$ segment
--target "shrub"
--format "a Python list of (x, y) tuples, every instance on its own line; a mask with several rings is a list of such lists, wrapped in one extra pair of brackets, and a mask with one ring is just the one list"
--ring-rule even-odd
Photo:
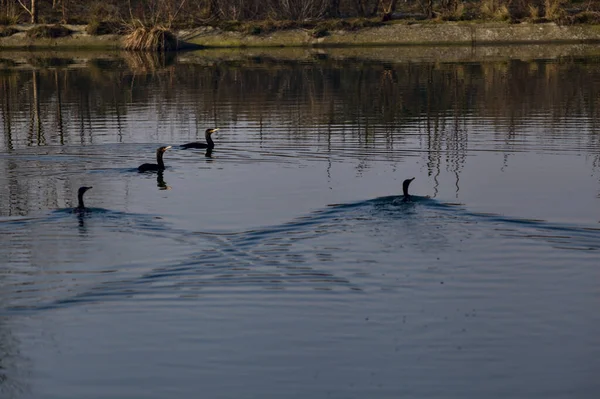
[(319, 38), (324, 37), (329, 35), (329, 31), (324, 27), (320, 26), (317, 26), (312, 30), (311, 35), (314, 38)]
[(5, 25), (13, 25), (18, 23), (18, 15), (10, 15), (6, 14), (4, 15), (0, 15), (0, 26)]
[(91, 35), (96, 35), (117, 34), (121, 34), (125, 32), (125, 26), (117, 21), (91, 21), (86, 28), (86, 32)]
[(133, 30), (124, 38), (124, 45), (126, 50), (143, 51), (152, 51), (159, 52), (176, 50), (178, 46), (178, 42), (175, 34), (165, 27), (158, 26), (154, 27), (140, 27)]
[(58, 24), (54, 25), (44, 25), (36, 26), (30, 29), (26, 32), (27, 37), (32, 38), (57, 38), (69, 36), (72, 34), (72, 31), (64, 26)]
[(565, 0), (545, 0), (545, 17), (549, 20), (554, 20), (554, 21), (563, 19), (566, 15), (566, 11), (563, 9), (563, 5), (565, 2)]
[(573, 23), (590, 24), (600, 24), (600, 12), (590, 11), (583, 11), (577, 14), (576, 14), (571, 17), (571, 22)]
[(440, 14), (440, 19), (444, 21), (457, 21), (469, 19), (468, 18), (466, 7), (463, 3), (458, 3), (454, 8), (442, 11)]
[(491, 19), (494, 20), (505, 21), (510, 19), (510, 12), (506, 4), (501, 4), (500, 0), (482, 0), (480, 8), (480, 12), (483, 18)]

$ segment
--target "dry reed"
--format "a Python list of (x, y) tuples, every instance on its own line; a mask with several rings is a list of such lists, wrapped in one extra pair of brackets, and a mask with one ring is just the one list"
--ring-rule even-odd
[(175, 51), (178, 47), (178, 42), (176, 36), (167, 28), (159, 26), (153, 27), (140, 27), (133, 29), (130, 33), (126, 35), (123, 41), (125, 49), (135, 51), (151, 51), (158, 52)]

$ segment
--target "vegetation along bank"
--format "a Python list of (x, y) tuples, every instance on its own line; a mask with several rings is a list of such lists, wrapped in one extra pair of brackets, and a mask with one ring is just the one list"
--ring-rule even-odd
[(193, 47), (245, 47), (392, 45), (425, 44), (467, 44), (569, 42), (600, 42), (600, 1), (583, 0), (309, 0), (132, 0), (125, 2), (117, 0), (90, 1), (78, 0), (0, 0), (0, 48), (123, 48), (131, 50), (164, 51)]

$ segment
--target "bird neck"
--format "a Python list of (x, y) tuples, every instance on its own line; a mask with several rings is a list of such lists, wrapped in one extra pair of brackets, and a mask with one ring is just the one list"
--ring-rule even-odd
[(214, 132), (210, 132), (209, 134), (208, 132), (204, 134), (204, 137), (206, 137), (206, 144), (208, 144), (208, 148), (214, 148), (215, 144), (214, 140), (213, 142), (211, 137)]
[(214, 143), (211, 137), (211, 133), (206, 133), (205, 136), (207, 143), (207, 144), (209, 148), (213, 148), (214, 147)]
[(163, 160), (163, 152), (157, 152), (157, 163), (159, 168), (161, 169), (165, 169), (164, 163)]
[(76, 208), (83, 209), (84, 207), (83, 194), (84, 194), (83, 192), (79, 192), (78, 195), (78, 207)]

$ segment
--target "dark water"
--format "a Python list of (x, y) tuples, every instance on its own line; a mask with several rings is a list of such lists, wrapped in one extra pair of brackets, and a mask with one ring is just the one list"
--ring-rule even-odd
[[(600, 171), (600, 57), (457, 62), (384, 62), (366, 58), (343, 59), (322, 53), (299, 59), (281, 57), (212, 57), (210, 53), (183, 54), (176, 58), (118, 54), (37, 55), (4, 53), (0, 55), (0, 396), (10, 398), (146, 398), (189, 397), (234, 398), (398, 398), (597, 398), (600, 394), (600, 288)], [(178, 144), (203, 138), (206, 127), (221, 127), (213, 153), (175, 148)], [(138, 174), (137, 165), (153, 160), (158, 145), (174, 145), (165, 155), (166, 172)], [(78, 186), (94, 186), (85, 196), (88, 212), (73, 213)], [(412, 203), (402, 202), (401, 181), (414, 175)]]

